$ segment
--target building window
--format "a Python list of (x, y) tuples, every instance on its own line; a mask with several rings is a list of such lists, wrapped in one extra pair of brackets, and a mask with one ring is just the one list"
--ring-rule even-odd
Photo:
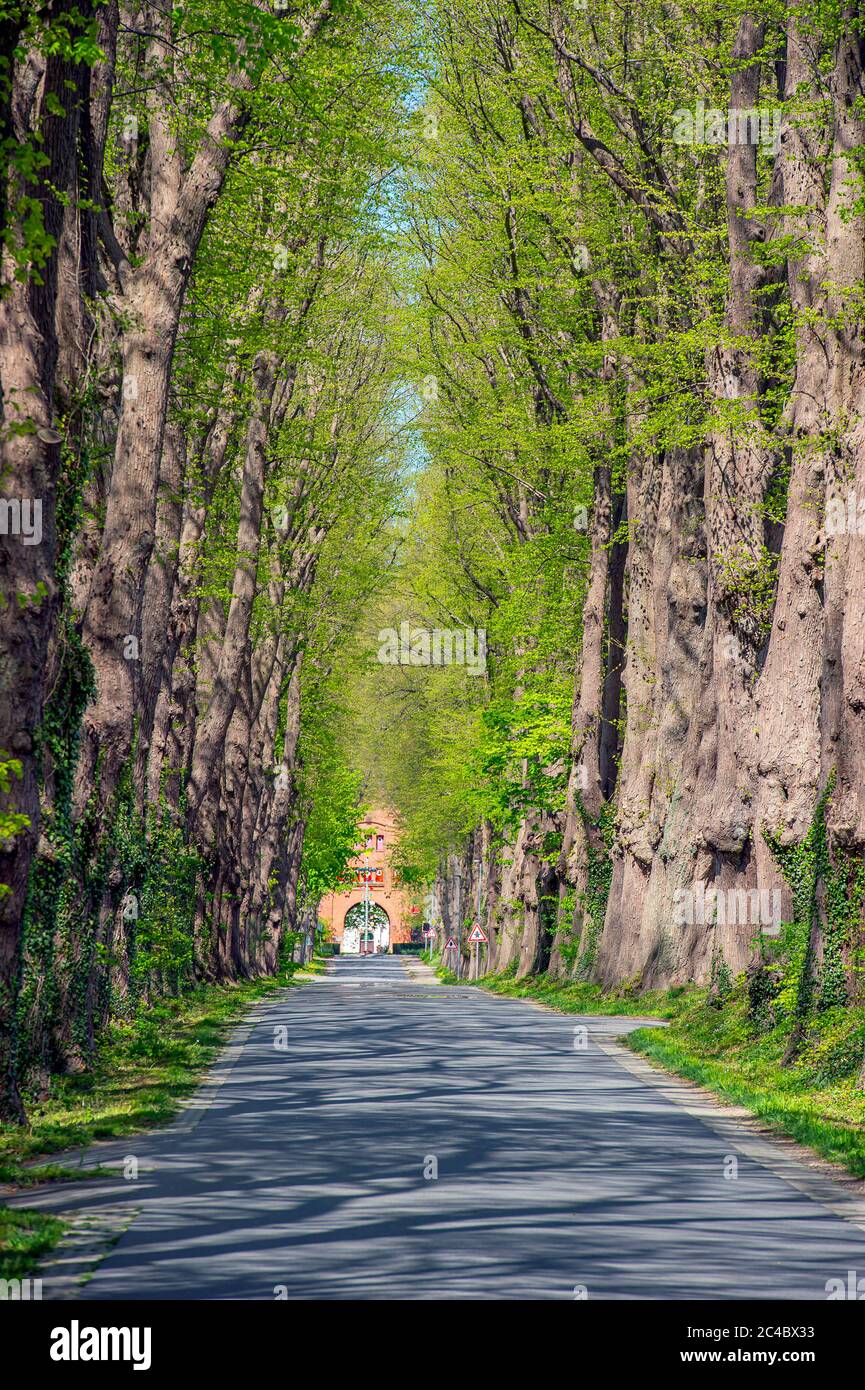
[(365, 849), (372, 849), (374, 846), (374, 835), (370, 834), (367, 838), (365, 844)]
[(385, 846), (385, 838), (383, 834), (377, 834), (376, 839), (376, 849), (381, 852)]

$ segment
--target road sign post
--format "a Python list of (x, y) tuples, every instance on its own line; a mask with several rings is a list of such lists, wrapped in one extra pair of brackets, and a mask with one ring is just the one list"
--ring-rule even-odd
[(480, 945), (488, 943), (488, 938), (481, 927), (479, 922), (475, 922), (467, 940), (473, 945), (474, 971), (474, 977), (479, 979), (478, 956)]

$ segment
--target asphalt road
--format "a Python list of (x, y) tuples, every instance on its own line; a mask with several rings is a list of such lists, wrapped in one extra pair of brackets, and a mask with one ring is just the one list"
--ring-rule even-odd
[[(746, 1152), (753, 1139), (728, 1119), (725, 1134), (622, 1065), (602, 1037), (634, 1027), (634, 1020), (568, 1017), (469, 988), (443, 988), (398, 957), (335, 961), (328, 974), (263, 1004), (194, 1104), (173, 1127), (124, 1143), (112, 1156), (137, 1160), (138, 1173), (27, 1195), (21, 1206), (78, 1210), (102, 1236), (91, 1279), (73, 1295), (87, 1299), (447, 1298), (588, 1299), (825, 1298), (826, 1280), (865, 1270), (865, 1231), (808, 1194), (809, 1172), (787, 1163), (792, 1182)], [(67, 1297), (76, 1262), (68, 1253), (45, 1271), (44, 1298)], [(105, 1231), (112, 1238), (125, 1229), (106, 1256)]]

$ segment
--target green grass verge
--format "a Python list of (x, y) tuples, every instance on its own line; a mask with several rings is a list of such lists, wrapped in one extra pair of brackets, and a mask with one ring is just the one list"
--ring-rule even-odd
[(27, 1277), (40, 1259), (57, 1243), (67, 1228), (67, 1223), (53, 1216), (29, 1211), (18, 1211), (0, 1206), (0, 1279), (19, 1279)]
[(749, 1110), (774, 1129), (806, 1145), (828, 1160), (841, 1164), (856, 1177), (865, 1178), (865, 1092), (858, 1087), (865, 1040), (865, 1008), (837, 1007), (815, 1015), (808, 1026), (801, 1050), (793, 1065), (781, 1065), (790, 1033), (780, 1025), (758, 1032), (750, 1019), (744, 982), (740, 980), (721, 1008), (709, 1001), (705, 991), (690, 996), (669, 1029), (638, 1030), (628, 1036), (627, 1045), (652, 1061)]
[[(437, 974), (444, 984), (474, 985), (503, 996), (537, 1001), (562, 1012), (603, 1015), (608, 1014), (672, 1019), (676, 1016), (690, 991), (687, 986), (675, 986), (669, 989), (640, 992), (635, 984), (625, 984), (614, 990), (604, 992), (599, 985), (553, 978), (543, 974), (516, 979), (511, 969), (500, 974), (483, 976), (478, 981), (458, 980), (454, 974), (438, 965)], [(422, 959), (436, 965), (438, 958), (432, 959), (427, 955)]]

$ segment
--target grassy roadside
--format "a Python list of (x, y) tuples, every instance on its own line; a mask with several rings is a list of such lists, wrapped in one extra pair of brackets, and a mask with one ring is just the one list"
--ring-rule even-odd
[(41, 1257), (50, 1251), (60, 1239), (67, 1228), (67, 1223), (53, 1216), (27, 1211), (16, 1211), (0, 1206), (0, 1279), (20, 1279), (28, 1276)]
[[(28, 1121), (24, 1126), (0, 1124), (0, 1182), (23, 1186), (60, 1178), (81, 1178), (81, 1171), (53, 1163), (24, 1168), (26, 1162), (103, 1139), (117, 1138), (167, 1123), (177, 1112), (180, 1102), (192, 1094), (205, 1072), (228, 1041), (231, 1030), (255, 1002), (291, 984), (302, 973), (321, 973), (325, 962), (316, 961), (302, 969), (293, 965), (275, 976), (229, 985), (202, 985), (176, 998), (160, 1000), (131, 1022), (113, 1024), (102, 1039), (92, 1071), (80, 1076), (54, 1079), (47, 1098), (27, 1101)], [(0, 1208), (0, 1278), (20, 1278), (63, 1236), (64, 1222), (32, 1211)]]
[[(740, 977), (724, 1000), (711, 999), (708, 990), (682, 987), (638, 993), (631, 985), (607, 994), (593, 984), (552, 980), (543, 975), (516, 980), (511, 973), (469, 982), (503, 996), (534, 1000), (564, 1013), (632, 1015), (668, 1020), (667, 1029), (637, 1029), (622, 1042), (660, 1067), (695, 1082), (722, 1099), (746, 1108), (771, 1128), (806, 1145), (826, 1159), (843, 1166), (856, 1177), (865, 1179), (865, 1092), (857, 1087), (865, 1044), (865, 1008), (842, 1007), (825, 1010), (810, 1020), (799, 1054), (793, 1064), (782, 1065), (789, 1037), (787, 1029), (772, 1024), (771, 1016), (757, 1022), (751, 1017), (745, 980)], [(437, 969), (444, 984), (457, 983), (452, 973)]]
[(493, 993), (512, 998), (534, 1000), (564, 1013), (607, 1014), (658, 1018), (666, 1020), (675, 1018), (687, 996), (694, 991), (685, 986), (675, 986), (669, 989), (640, 992), (634, 985), (627, 984), (614, 991), (604, 992), (601, 987), (590, 983), (555, 979), (542, 974), (516, 979), (512, 971), (486, 976), (477, 981), (458, 980), (452, 972), (440, 966), (438, 957), (423, 955), (422, 960), (436, 967), (437, 973), (443, 984), (477, 985)]
[(849, 1007), (828, 1009), (811, 1020), (795, 1063), (782, 1065), (789, 1034), (778, 1026), (757, 1032), (749, 1016), (745, 983), (739, 982), (721, 1008), (709, 1002), (704, 991), (689, 997), (668, 1030), (641, 1029), (628, 1036), (627, 1045), (651, 1061), (702, 1086), (728, 1101), (745, 1107), (772, 1128), (810, 1147), (824, 1158), (842, 1165), (857, 1178), (865, 1178), (865, 1091), (857, 1088), (865, 1040), (865, 1009)]

